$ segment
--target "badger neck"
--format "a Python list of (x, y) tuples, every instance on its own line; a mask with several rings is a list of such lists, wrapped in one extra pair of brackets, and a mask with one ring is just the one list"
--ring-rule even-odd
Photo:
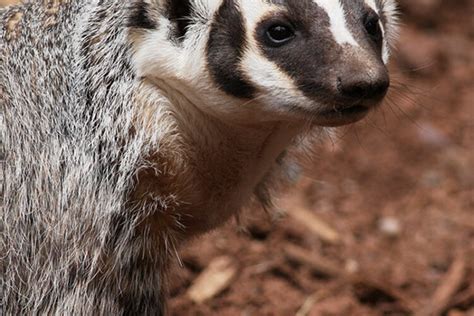
[[(137, 188), (133, 197), (141, 199), (145, 192), (155, 191), (157, 195), (175, 197), (175, 206), (168, 208), (169, 212), (160, 211), (158, 216), (151, 216), (150, 221), (155, 228), (160, 231), (167, 225), (179, 222), (179, 227), (185, 227), (184, 232), (185, 238), (206, 231), (223, 223), (251, 200), (254, 190), (266, 177), (275, 165), (276, 160), (301, 130), (301, 127), (279, 122), (267, 122), (259, 124), (234, 124), (228, 121), (224, 121), (201, 111), (199, 107), (178, 91), (158, 80), (145, 80), (142, 84), (142, 89), (152, 90), (157, 94), (166, 96), (166, 102), (161, 101), (148, 106), (146, 114), (164, 107), (168, 108), (167, 125), (172, 127), (167, 135), (174, 135), (174, 143), (166, 142), (146, 160), (151, 161), (151, 168), (161, 171), (151, 173), (145, 169), (139, 174)], [(152, 129), (147, 133), (153, 133)]]

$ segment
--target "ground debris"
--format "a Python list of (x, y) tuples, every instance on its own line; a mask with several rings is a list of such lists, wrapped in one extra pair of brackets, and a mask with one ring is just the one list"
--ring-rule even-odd
[(224, 256), (213, 259), (207, 267), (194, 281), (191, 287), (188, 289), (187, 294), (190, 298), (190, 299), (196, 303), (202, 303), (218, 294), (227, 288), (237, 274), (237, 266), (234, 260), (231, 257)]
[(440, 315), (449, 307), (451, 300), (456, 292), (457, 292), (463, 283), (466, 271), (466, 260), (463, 254), (459, 254), (453, 261), (443, 280), (441, 282), (431, 298), (430, 298), (426, 304), (421, 307), (421, 309), (416, 312), (415, 316), (435, 316)]
[(396, 287), (392, 286), (385, 281), (379, 280), (367, 274), (357, 273), (350, 273), (348, 272), (337, 264), (329, 261), (315, 254), (300, 248), (292, 246), (288, 246), (284, 248), (285, 255), (291, 260), (295, 260), (307, 265), (314, 269), (318, 272), (331, 277), (341, 279), (348, 284), (371, 291), (375, 290), (396, 301), (403, 310), (413, 312), (419, 308), (419, 303), (406, 295)]
[(316, 254), (299, 247), (289, 245), (284, 247), (283, 251), (285, 255), (289, 260), (293, 260), (301, 263), (309, 265), (312, 269), (316, 270), (320, 274), (332, 277), (337, 277), (341, 276), (345, 272), (339, 268), (337, 264), (319, 256)]
[(401, 227), (400, 222), (397, 218), (388, 216), (381, 218), (378, 222), (378, 227), (380, 231), (381, 232), (385, 235), (389, 237), (397, 237), (401, 232)]
[(294, 200), (293, 198), (284, 202), (287, 213), (290, 217), (299, 222), (324, 241), (332, 244), (336, 244), (341, 242), (341, 237), (337, 231), (328, 224), (321, 219), (316, 215), (310, 209), (306, 207), (300, 202), (305, 200), (303, 199)]

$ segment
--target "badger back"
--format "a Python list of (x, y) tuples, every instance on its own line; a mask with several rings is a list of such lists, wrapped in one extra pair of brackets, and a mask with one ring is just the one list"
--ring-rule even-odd
[[(85, 313), (113, 314), (121, 312), (126, 305), (131, 312), (162, 312), (161, 271), (146, 273), (150, 268), (148, 264), (137, 265), (136, 260), (142, 260), (143, 242), (133, 236), (134, 213), (125, 211), (126, 197), (132, 185), (134, 174), (145, 147), (142, 135), (132, 131), (135, 77), (131, 61), (131, 51), (126, 22), (130, 14), (129, 3), (120, 1), (95, 2), (65, 1), (37, 1), (0, 11), (0, 37), (1, 61), (0, 68), (1, 142), (3, 146), (2, 179), (2, 255), (2, 305), (6, 314), (38, 313), (80, 314)], [(163, 254), (149, 259), (155, 263), (163, 258)], [(144, 304), (144, 296), (155, 304)], [(133, 285), (125, 276), (136, 281)]]

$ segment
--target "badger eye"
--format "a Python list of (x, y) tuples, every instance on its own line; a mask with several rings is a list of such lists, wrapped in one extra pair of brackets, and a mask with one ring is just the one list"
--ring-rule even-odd
[(374, 13), (370, 13), (366, 16), (364, 24), (366, 30), (369, 35), (375, 42), (379, 42), (382, 36), (382, 33), (380, 28), (379, 17)]
[(266, 36), (270, 45), (277, 47), (283, 45), (289, 41), (293, 38), (295, 33), (294, 32), (293, 28), (287, 25), (281, 24), (274, 24), (269, 27), (266, 32)]

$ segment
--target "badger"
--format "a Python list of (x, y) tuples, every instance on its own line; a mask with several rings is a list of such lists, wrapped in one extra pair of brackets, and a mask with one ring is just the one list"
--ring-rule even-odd
[(397, 32), (396, 4), (394, 0), (112, 0), (43, 0), (26, 2), (0, 11), (0, 154), (2, 166), (1, 189), (1, 314), (96, 315), (166, 315), (167, 271), (181, 244), (220, 225), (255, 201), (269, 208), (274, 190), (298, 170), (298, 157), (334, 127), (357, 122), (382, 102), (390, 81), (386, 66)]

